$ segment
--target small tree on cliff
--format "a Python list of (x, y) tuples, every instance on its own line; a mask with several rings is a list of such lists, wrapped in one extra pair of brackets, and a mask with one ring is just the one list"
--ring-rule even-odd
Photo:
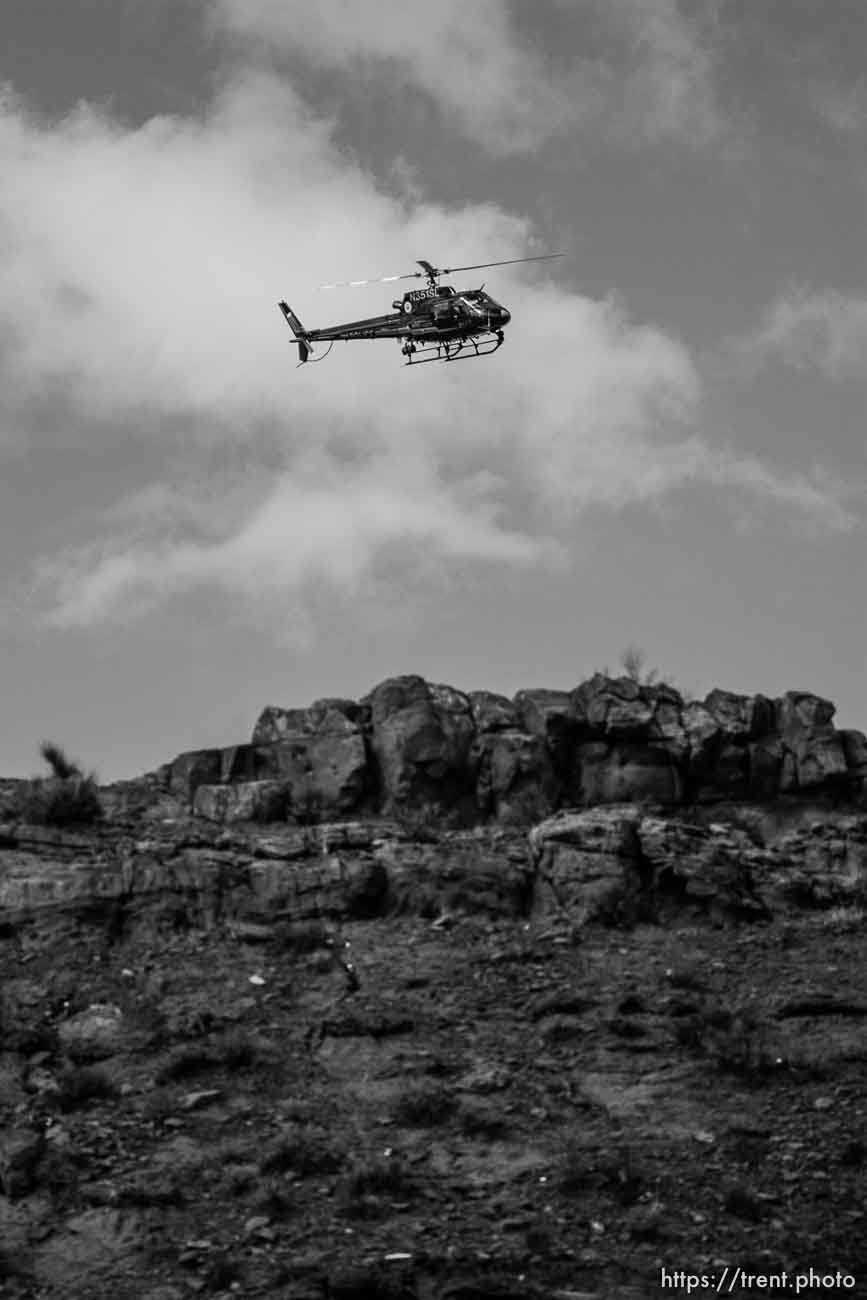
[(86, 773), (78, 762), (70, 759), (64, 750), (54, 742), (46, 741), (40, 745), (40, 752), (51, 772), (51, 776), (34, 778), (29, 784), (21, 801), (20, 814), (23, 820), (35, 824), (58, 826), (93, 824), (102, 818), (103, 810), (98, 791), (96, 773)]
[(631, 644), (620, 654), (620, 663), (625, 675), (639, 686), (654, 687), (668, 687), (674, 690), (679, 690), (670, 676), (662, 674), (658, 668), (647, 668), (646, 654), (639, 646)]
[(637, 645), (631, 644), (621, 653), (620, 662), (626, 676), (636, 684), (651, 686), (657, 683), (660, 675), (658, 669), (646, 669), (646, 653)]

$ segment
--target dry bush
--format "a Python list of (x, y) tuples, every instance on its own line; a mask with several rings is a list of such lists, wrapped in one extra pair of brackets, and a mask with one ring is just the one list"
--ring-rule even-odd
[(25, 787), (17, 802), (16, 812), (23, 821), (36, 825), (54, 826), (91, 825), (101, 820), (104, 814), (95, 773), (85, 773), (80, 764), (68, 757), (63, 749), (53, 742), (45, 741), (40, 747), (41, 755), (51, 770), (51, 776), (33, 778)]
[(291, 1124), (277, 1139), (262, 1158), (259, 1167), (261, 1174), (282, 1174), (290, 1171), (301, 1178), (317, 1174), (334, 1173), (344, 1164), (345, 1152), (325, 1131), (313, 1125), (301, 1124)]
[(712, 1061), (720, 1072), (729, 1073), (755, 1081), (787, 1064), (774, 1046), (771, 1030), (755, 1008), (748, 1004), (730, 1010), (711, 1000), (699, 1006), (694, 1013), (680, 1017), (675, 1026), (675, 1037), (680, 1044), (701, 1052)]
[(401, 1159), (392, 1155), (383, 1155), (356, 1164), (350, 1172), (338, 1181), (337, 1200), (340, 1211), (348, 1217), (363, 1218), (374, 1217), (383, 1211), (387, 1200), (404, 1200), (412, 1196), (413, 1184), (409, 1171)]
[(394, 1109), (394, 1118), (399, 1124), (415, 1127), (433, 1127), (446, 1121), (456, 1108), (456, 1102), (450, 1090), (442, 1085), (427, 1081), (420, 1081), (409, 1086), (401, 1095)]

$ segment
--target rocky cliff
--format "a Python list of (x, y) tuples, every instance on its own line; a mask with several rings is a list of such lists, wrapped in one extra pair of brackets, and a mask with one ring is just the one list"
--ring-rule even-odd
[(249, 741), (225, 748), (189, 751), (139, 781), (120, 783), (106, 792), (110, 808), (123, 812), (161, 806), (222, 823), (281, 820), (303, 825), (349, 817), (409, 815), (456, 827), (493, 820), (506, 825), (529, 825), (561, 808), (627, 802), (648, 803), (671, 809), (726, 803), (820, 800), (861, 806), (867, 774), (867, 738), (859, 731), (835, 729), (833, 703), (804, 691), (789, 691), (776, 699), (712, 690), (703, 701), (685, 700), (674, 688), (597, 674), (572, 690), (526, 689), (509, 698), (486, 691), (465, 692), (412, 675), (387, 679), (359, 701), (337, 698), (318, 700), (307, 708), (265, 707)]
[(524, 690), (510, 700), (399, 677), (358, 702), (330, 698), (304, 709), (266, 708), (248, 744), (186, 753), (149, 776), (101, 789), (106, 817), (85, 827), (31, 825), (21, 814), (21, 782), (0, 782), (0, 1291), (14, 1300), (61, 1295), (72, 1300), (178, 1300), (184, 1294), (446, 1300), (495, 1294), (505, 1300), (654, 1295), (669, 1247), (692, 1276), (711, 1276), (721, 1259), (745, 1261), (758, 1233), (770, 1235), (777, 1269), (815, 1268), (851, 1291), (867, 1272), (864, 1225), (867, 828), (865, 737), (833, 729), (831, 703), (798, 691), (773, 700), (714, 691), (699, 705), (668, 689), (598, 676), (571, 691)]

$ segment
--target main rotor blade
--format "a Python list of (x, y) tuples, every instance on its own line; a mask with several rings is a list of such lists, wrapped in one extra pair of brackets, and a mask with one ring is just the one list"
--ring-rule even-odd
[(450, 268), (443, 268), (437, 273), (442, 275), (474, 269), (480, 269), (517, 263), (532, 262), (540, 260), (551, 260), (566, 256), (565, 251), (560, 253), (534, 256), (480, 264)]
[(357, 287), (369, 284), (379, 283), (392, 282), (408, 278), (414, 278), (422, 273), (413, 273), (405, 275), (394, 275), (351, 281), (329, 283), (318, 286), (323, 290), (332, 289), (340, 287)]
[(428, 278), (432, 275), (436, 277), (462, 271), (544, 260), (552, 260), (566, 256), (565, 251), (553, 254), (542, 255), (448, 268), (434, 268), (431, 272), (419, 271), (398, 275), (392, 275), (349, 281), (328, 283), (318, 286), (322, 290), (328, 290), (340, 287), (360, 287), (365, 285), (398, 281), (413, 278)]

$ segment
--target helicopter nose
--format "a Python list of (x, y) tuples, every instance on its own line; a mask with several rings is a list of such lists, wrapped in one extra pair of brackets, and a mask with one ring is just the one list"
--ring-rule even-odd
[(509, 311), (504, 308), (501, 308), (499, 314), (499, 323), (501, 327), (507, 325), (511, 319), (511, 315)]

